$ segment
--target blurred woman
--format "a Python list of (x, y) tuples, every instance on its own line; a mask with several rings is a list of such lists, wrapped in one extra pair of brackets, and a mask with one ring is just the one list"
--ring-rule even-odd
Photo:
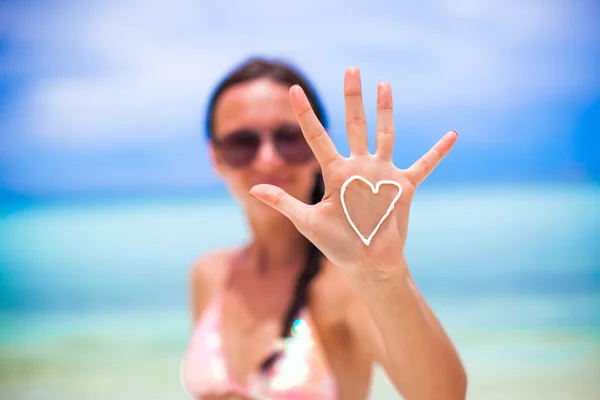
[[(215, 169), (243, 209), (252, 235), (250, 242), (239, 248), (217, 249), (200, 257), (191, 270), (192, 336), (181, 368), (185, 390), (196, 399), (367, 399), (374, 362), (382, 366), (396, 389), (407, 399), (465, 399), (466, 374), (451, 341), (413, 282), (404, 254), (410, 204), (416, 188), (450, 150), (458, 135), (450, 131), (423, 157), (406, 170), (397, 169), (392, 162), (394, 135), (391, 87), (385, 82), (378, 86), (375, 154), (369, 154), (359, 69), (349, 67), (344, 78), (347, 135), (352, 156), (341, 157), (328, 135), (326, 114), (313, 88), (297, 70), (284, 63), (252, 58), (226, 76), (210, 99), (207, 122), (210, 155)], [(352, 182), (345, 193), (346, 205), (357, 205), (351, 217), (356, 226), (373, 226), (394, 198), (400, 197), (367, 247), (344, 215), (340, 191), (345, 179), (358, 174), (374, 183), (383, 179), (395, 181), (402, 189), (374, 197), (365, 208), (365, 184)]]

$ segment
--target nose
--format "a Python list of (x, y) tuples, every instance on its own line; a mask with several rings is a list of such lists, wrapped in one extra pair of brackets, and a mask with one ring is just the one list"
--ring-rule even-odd
[(256, 168), (262, 171), (272, 171), (273, 169), (281, 167), (283, 165), (283, 161), (279, 155), (271, 139), (265, 139), (261, 145), (259, 149), (253, 164), (255, 168)]

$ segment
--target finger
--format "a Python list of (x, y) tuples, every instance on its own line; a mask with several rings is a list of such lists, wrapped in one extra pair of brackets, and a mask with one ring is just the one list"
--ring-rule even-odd
[(457, 139), (458, 135), (454, 130), (447, 133), (424, 155), (406, 170), (407, 177), (413, 184), (415, 186), (419, 185), (436, 167), (440, 162), (450, 151)]
[(253, 197), (261, 201), (270, 206), (284, 215), (297, 227), (305, 226), (310, 206), (293, 197), (277, 186), (266, 184), (260, 184), (252, 187), (249, 194)]
[(347, 69), (344, 79), (345, 110), (346, 114), (346, 127), (349, 146), (351, 154), (360, 155), (368, 153), (368, 135), (365, 112), (363, 102), (361, 78), (359, 69), (355, 67)]
[(378, 157), (384, 161), (392, 162), (393, 146), (394, 146), (395, 134), (393, 114), (393, 103), (391, 87), (388, 83), (383, 82), (378, 85), (377, 96), (377, 109), (376, 132), (375, 143), (376, 141), (376, 153)]
[(297, 85), (290, 87), (290, 99), (293, 110), (298, 120), (304, 135), (304, 136), (323, 170), (336, 159), (340, 156), (331, 139), (315, 114), (303, 90)]

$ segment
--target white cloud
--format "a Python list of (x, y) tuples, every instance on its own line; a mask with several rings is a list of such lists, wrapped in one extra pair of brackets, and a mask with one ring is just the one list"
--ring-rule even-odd
[[(598, 31), (586, 9), (570, 4), (537, 0), (523, 3), (516, 0), (492, 2), (441, 0), (424, 4), (388, 2), (381, 5), (365, 1), (341, 2), (304, 1), (299, 3), (260, 1), (201, 2), (182, 0), (151, 4), (132, 1), (85, 2), (75, 6), (59, 3), (38, 10), (23, 9), (7, 27), (9, 37), (32, 49), (26, 60), (34, 76), (18, 117), (30, 135), (47, 142), (73, 146), (117, 146), (142, 142), (184, 140), (187, 135), (199, 135), (208, 90), (223, 73), (242, 57), (254, 53), (280, 55), (301, 62), (329, 100), (338, 101), (342, 70), (350, 63), (362, 66), (366, 91), (380, 79), (389, 79), (395, 86), (399, 105), (405, 110), (419, 112), (429, 107), (515, 107), (559, 95), (598, 93), (599, 81), (591, 72), (596, 65), (566, 58), (563, 54), (570, 42), (589, 48), (596, 45)], [(579, 29), (572, 30), (574, 17)]]

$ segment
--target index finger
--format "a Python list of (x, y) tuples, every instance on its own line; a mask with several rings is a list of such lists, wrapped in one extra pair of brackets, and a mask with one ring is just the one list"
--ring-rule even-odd
[(300, 86), (295, 85), (290, 88), (290, 101), (294, 112), (303, 132), (304, 136), (316, 157), (322, 169), (324, 169), (336, 159), (340, 156), (336, 148), (331, 139), (314, 112), (307, 97)]

